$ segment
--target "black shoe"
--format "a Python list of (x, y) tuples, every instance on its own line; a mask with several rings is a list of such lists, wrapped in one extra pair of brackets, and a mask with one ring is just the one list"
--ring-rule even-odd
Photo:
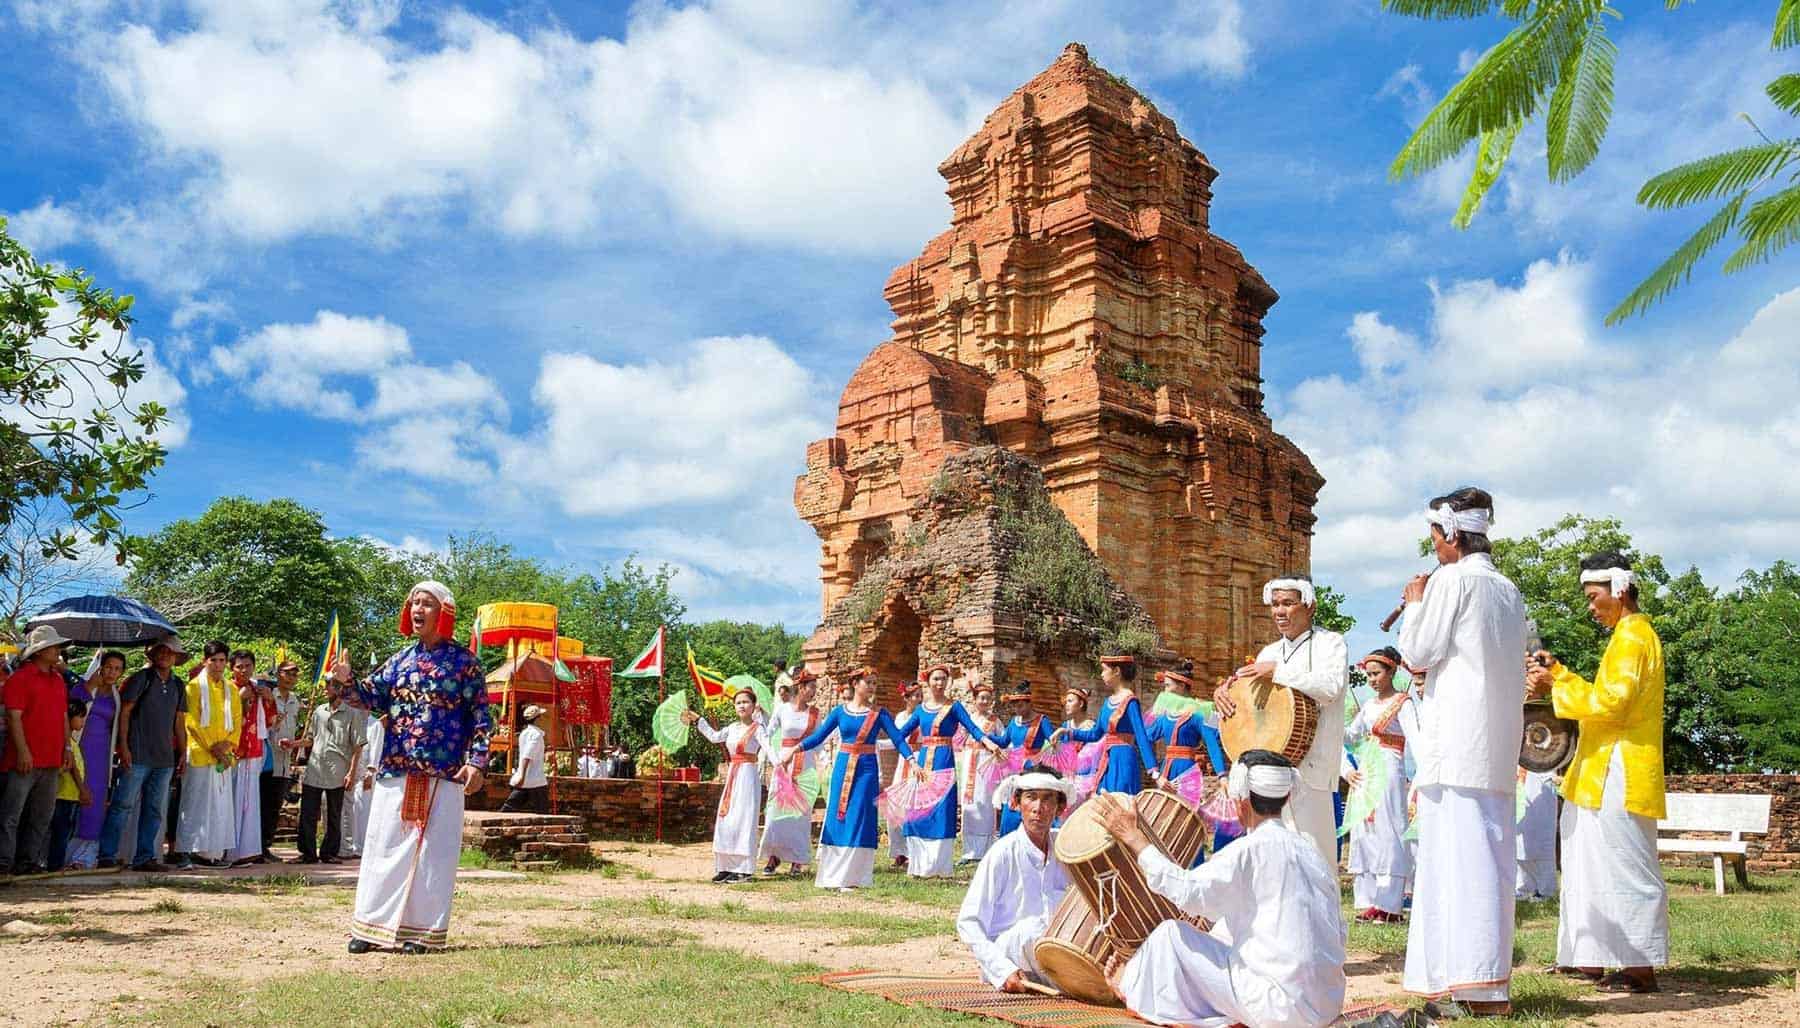
[(284, 859), (274, 854), (270, 851), (265, 850), (260, 854), (261, 862), (271, 864), (282, 864), (286, 862)]
[(116, 858), (111, 858), (98, 861), (97, 867), (102, 870), (109, 870), (120, 869), (124, 866), (123, 861)]
[(165, 873), (175, 870), (173, 866), (157, 860), (151, 860), (131, 865), (130, 870), (138, 872), (155, 873)]
[(340, 865), (344, 861), (337, 856), (320, 858), (320, 863), (331, 865)]
[(403, 954), (412, 955), (422, 955), (431, 952), (422, 944), (415, 941), (408, 941), (403, 943), (400, 950)]
[(731, 876), (729, 872), (719, 871), (711, 878), (711, 883), (716, 884), (721, 884), (727, 882)]
[(352, 954), (364, 954), (373, 950), (373, 945), (369, 942), (359, 938), (352, 938), (348, 943), (348, 952)]
[(297, 861), (298, 864), (309, 865), (319, 863), (319, 858), (311, 856), (301, 856)]
[(749, 882), (754, 880), (754, 875), (743, 873), (738, 873), (731, 876), (727, 883), (730, 884)]

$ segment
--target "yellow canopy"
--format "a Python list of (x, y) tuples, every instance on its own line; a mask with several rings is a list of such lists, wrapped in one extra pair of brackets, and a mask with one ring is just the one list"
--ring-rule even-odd
[[(585, 645), (581, 640), (559, 635), (556, 642), (556, 654), (560, 659), (585, 656)], [(529, 640), (521, 644), (520, 649), (525, 652), (537, 653), (547, 658), (553, 653), (549, 641)]]
[(502, 645), (509, 642), (524, 640), (539, 640), (548, 642), (556, 637), (557, 608), (551, 604), (532, 602), (508, 601), (481, 605), (477, 611), (483, 645)]

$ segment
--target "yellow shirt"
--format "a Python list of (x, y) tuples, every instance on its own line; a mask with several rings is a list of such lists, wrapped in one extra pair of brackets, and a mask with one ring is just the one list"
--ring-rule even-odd
[(85, 762), (78, 737), (71, 735), (68, 741), (69, 751), (72, 757), (73, 768), (64, 768), (59, 778), (58, 791), (56, 796), (57, 800), (80, 801), (80, 783), (85, 777)]
[(229, 749), (235, 750), (243, 718), (239, 693), (228, 678), (214, 684), (204, 672), (187, 683), (187, 709), (185, 714), (188, 765), (192, 767), (210, 767), (216, 763), (211, 750), (216, 743), (224, 742)]
[(1586, 808), (1600, 810), (1612, 752), (1621, 751), (1625, 783), (1624, 807), (1629, 812), (1657, 820), (1665, 816), (1663, 747), (1665, 674), (1662, 646), (1648, 616), (1635, 612), (1621, 619), (1614, 629), (1594, 681), (1590, 682), (1557, 663), (1553, 668), (1554, 682), (1551, 695), (1556, 715), (1579, 721), (1580, 733), (1575, 755), (1566, 773), (1561, 793), (1565, 800)]

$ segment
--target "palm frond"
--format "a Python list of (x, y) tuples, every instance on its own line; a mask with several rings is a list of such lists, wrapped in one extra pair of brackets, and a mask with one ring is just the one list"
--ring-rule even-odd
[(1765, 88), (1766, 93), (1777, 106), (1793, 115), (1800, 116), (1800, 74), (1790, 73), (1779, 77), (1769, 83)]
[(1390, 178), (1421, 174), (1449, 160), (1488, 131), (1520, 125), (1531, 117), (1554, 84), (1567, 57), (1581, 45), (1589, 17), (1604, 6), (1603, 0), (1545, 0), (1528, 18), (1487, 51), (1424, 119), (1390, 165)]
[(1761, 200), (1745, 211), (1739, 229), (1745, 242), (1722, 266), (1725, 273), (1734, 273), (1766, 260), (1776, 252), (1800, 240), (1800, 185), (1794, 185)]
[(1407, 16), (1430, 19), (1442, 19), (1475, 18), (1487, 13), (1494, 7), (1494, 0), (1382, 0), (1382, 7), (1386, 12)]
[(1498, 179), (1520, 130), (1520, 126), (1516, 125), (1483, 134), (1477, 156), (1476, 165), (1452, 223), (1458, 230), (1467, 228), (1487, 193)]
[(1740, 190), (1775, 174), (1788, 163), (1800, 158), (1800, 140), (1785, 140), (1760, 144), (1705, 157), (1658, 174), (1645, 183), (1637, 197), (1637, 203), (1654, 208), (1669, 208), (1683, 206)]
[(1689, 280), (1694, 265), (1724, 237), (1734, 224), (1748, 193), (1739, 192), (1628, 295), (1606, 318), (1606, 324), (1613, 325), (1646, 309)]
[(1772, 48), (1780, 49), (1800, 44), (1800, 0), (1781, 0), (1777, 10), (1772, 38)]
[(1552, 182), (1565, 182), (1580, 173), (1594, 160), (1608, 127), (1614, 98), (1614, 67), (1618, 49), (1606, 34), (1604, 20), (1612, 11), (1604, 6), (1590, 17), (1579, 47), (1568, 57), (1550, 101), (1546, 121), (1547, 163)]

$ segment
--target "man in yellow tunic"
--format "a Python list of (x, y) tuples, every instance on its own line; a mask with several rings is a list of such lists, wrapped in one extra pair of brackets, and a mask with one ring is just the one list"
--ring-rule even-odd
[(237, 841), (232, 769), (242, 718), (241, 696), (231, 685), (228, 672), (229, 648), (223, 641), (212, 641), (204, 647), (205, 662), (199, 674), (186, 685), (186, 763), (177, 818), (175, 848), (181, 854), (174, 866), (182, 870), (196, 863), (217, 867)]
[(1579, 742), (1561, 790), (1565, 803), (1560, 826), (1563, 859), (1557, 963), (1559, 970), (1598, 979), (1601, 990), (1640, 993), (1657, 991), (1654, 968), (1668, 963), (1667, 893), (1656, 850), (1657, 821), (1665, 814), (1663, 753), (1664, 665), (1661, 643), (1649, 619), (1638, 608), (1638, 588), (1628, 560), (1616, 553), (1601, 553), (1582, 560), (1581, 582), (1593, 619), (1613, 632), (1593, 682), (1589, 682), (1540, 651), (1527, 673), (1533, 695), (1550, 694), (1557, 715), (1580, 722)]

